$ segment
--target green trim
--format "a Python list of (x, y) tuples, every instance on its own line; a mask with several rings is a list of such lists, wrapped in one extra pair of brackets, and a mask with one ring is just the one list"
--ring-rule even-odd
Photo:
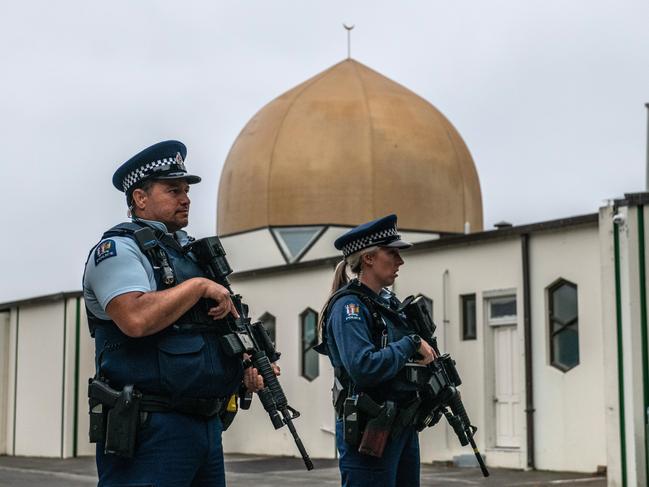
[(75, 335), (75, 353), (74, 376), (74, 390), (73, 421), (73, 456), (78, 457), (78, 431), (79, 395), (80, 353), (80, 298), (76, 297), (76, 312)]
[(19, 328), (20, 308), (16, 307), (16, 333), (14, 373), (14, 396), (13, 419), (13, 428), (12, 451), (12, 455), (16, 456), (16, 430), (17, 408), (18, 370), (18, 357), (19, 335)]
[(643, 377), (643, 400), (644, 398), (643, 418), (645, 426), (644, 436), (645, 454), (645, 479), (649, 484), (649, 428), (647, 412), (649, 411), (649, 356), (648, 343), (647, 320), (646, 279), (645, 237), (644, 220), (644, 208), (642, 204), (637, 207), (638, 231), (638, 247), (640, 288), (640, 304), (641, 322)]
[(65, 407), (66, 385), (66, 356), (67, 334), (67, 301), (63, 299), (63, 340), (62, 363), (62, 380), (61, 403), (61, 418), (60, 453), (60, 457), (64, 459), (65, 420)]
[(619, 224), (613, 223), (614, 247), (615, 281), (616, 315), (617, 341), (618, 390), (619, 411), (620, 431), (620, 444), (622, 487), (627, 487), (627, 468), (626, 445), (625, 418), (624, 381), (623, 346), (622, 337), (621, 292), (620, 259)]

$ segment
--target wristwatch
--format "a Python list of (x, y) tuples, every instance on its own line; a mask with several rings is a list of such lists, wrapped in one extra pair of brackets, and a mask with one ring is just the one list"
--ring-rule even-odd
[(417, 350), (418, 350), (421, 345), (422, 340), (420, 336), (416, 334), (411, 334), (410, 337), (413, 341), (415, 345)]

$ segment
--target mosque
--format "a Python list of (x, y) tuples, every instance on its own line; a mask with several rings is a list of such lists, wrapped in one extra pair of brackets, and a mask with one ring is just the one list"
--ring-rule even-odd
[[(647, 193), (629, 194), (587, 214), (520, 226), (504, 223), (484, 230), (479, 176), (467, 145), (449, 120), (426, 100), (357, 61), (348, 58), (277, 97), (252, 117), (234, 142), (223, 168), (218, 194), (216, 227), (233, 269), (232, 284), (250, 306), (251, 316), (263, 320), (282, 354), (280, 379), (290, 404), (302, 413), (295, 424), (311, 457), (334, 458), (334, 415), (329, 394), (334, 374), (328, 360), (314, 352), (318, 314), (329, 293), (334, 268), (340, 258), (332, 242), (353, 225), (392, 213), (398, 214), (401, 237), (415, 244), (403, 253), (405, 263), (393, 288), (399, 297), (422, 293), (436, 323), (440, 348), (455, 358), (463, 383), (460, 389), (470, 418), (479, 428), (475, 438), (489, 467), (607, 473), (609, 486), (647, 485), (647, 440), (645, 412), (649, 406), (649, 358), (644, 220), (649, 217)], [(0, 304), (0, 454), (69, 457), (94, 453), (87, 439), (86, 381), (93, 373), (93, 352), (80, 291)], [(257, 399), (250, 411), (242, 411), (223, 438), (226, 452), (297, 456), (297, 451), (287, 428), (275, 431)], [(422, 462), (470, 462), (472, 450), (460, 445), (452, 429), (443, 421), (420, 434)]]

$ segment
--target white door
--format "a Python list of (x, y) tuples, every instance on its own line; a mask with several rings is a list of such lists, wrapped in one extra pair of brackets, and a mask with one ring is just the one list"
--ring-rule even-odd
[(493, 340), (494, 374), (494, 418), (496, 447), (515, 448), (520, 447), (520, 429), (518, 420), (520, 404), (520, 376), (519, 345), (517, 329), (516, 308), (516, 296), (504, 296), (488, 300), (488, 323), (491, 327)]
[(495, 368), (495, 400), (496, 447), (520, 447), (520, 441), (516, 418), (518, 409), (520, 405), (520, 396), (518, 388), (518, 374), (519, 368), (517, 348), (518, 341), (517, 334), (517, 327), (513, 325), (503, 325), (493, 327)]

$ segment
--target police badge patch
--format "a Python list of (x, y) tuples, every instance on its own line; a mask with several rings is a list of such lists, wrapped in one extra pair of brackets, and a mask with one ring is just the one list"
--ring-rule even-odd
[(111, 257), (116, 256), (116, 246), (114, 240), (109, 239), (100, 243), (97, 247), (94, 253), (94, 257), (95, 265), (97, 265), (101, 262)]
[(179, 153), (181, 152), (177, 152), (175, 158), (175, 162), (178, 167), (183, 171), (186, 171), (186, 167), (185, 167), (183, 159), (181, 154)]
[(360, 309), (360, 308), (358, 304), (352, 303), (346, 304), (345, 307), (346, 316), (345, 320), (360, 320), (360, 315), (359, 317)]

